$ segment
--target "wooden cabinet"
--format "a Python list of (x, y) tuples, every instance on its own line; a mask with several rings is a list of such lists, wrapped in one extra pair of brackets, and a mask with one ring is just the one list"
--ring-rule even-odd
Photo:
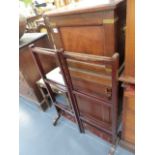
[(127, 17), (126, 34), (125, 53), (125, 69), (120, 79), (122, 82), (123, 80), (124, 90), (124, 99), (123, 104), (122, 127), (123, 125), (122, 132), (122, 139), (121, 144), (126, 147), (132, 150), (134, 150), (135, 138), (135, 0), (128, 0), (127, 3)]
[(53, 43), (56, 49), (62, 48), (66, 51), (79, 52), (93, 54), (97, 55), (112, 56), (117, 51), (120, 55), (120, 61), (122, 64), (124, 57), (124, 31), (126, 12), (126, 5), (125, 1), (118, 0), (120, 1), (110, 1), (107, 3), (104, 2), (104, 0), (102, 5), (82, 7), (77, 5), (78, 6), (67, 8), (65, 7), (55, 11), (53, 11), (44, 15), (45, 22), (48, 30), (48, 34), (52, 45)]
[(127, 22), (126, 31), (126, 36), (125, 53), (125, 76), (128, 77), (133, 78), (134, 81), (135, 73), (135, 0), (128, 0), (127, 3), (127, 20), (126, 24)]
[[(36, 68), (34, 61), (30, 52), (28, 48), (28, 46), (32, 43), (39, 47), (45, 47), (49, 48), (50, 47), (47, 35), (44, 33), (25, 33), (23, 37), (21, 38), (19, 46), (19, 69), (20, 67), (19, 76), (19, 92), (21, 96), (23, 96), (39, 105), (40, 106), (44, 106), (39, 104), (42, 99), (42, 97), (40, 92), (36, 84), (36, 81), (40, 79), (40, 76)], [(56, 65), (55, 59), (52, 59), (47, 56), (40, 56), (43, 63), (43, 66), (46, 73), (54, 68)]]
[[(62, 48), (66, 51), (77, 53), (93, 54), (95, 58), (95, 56), (105, 56), (112, 57), (117, 51), (119, 54), (119, 58), (120, 66), (124, 61), (124, 57), (125, 39), (124, 28), (126, 19), (126, 1), (123, 0), (112, 1), (104, 2), (99, 5), (92, 5), (86, 6), (78, 5), (71, 7), (66, 7), (44, 14), (44, 18), (51, 44), (57, 49)], [(87, 116), (91, 117), (91, 120), (94, 120), (93, 124), (98, 121), (99, 123), (100, 129), (104, 127), (100, 125), (104, 122), (111, 123), (111, 116), (112, 112), (110, 112), (109, 108), (100, 105), (96, 102), (91, 99), (86, 99), (81, 97), (77, 97), (78, 106), (82, 114), (81, 117), (86, 117)], [(94, 78), (94, 83), (90, 85), (91, 84), (81, 81), (77, 81), (72, 85), (76, 84), (80, 90), (89, 90), (94, 97), (97, 93), (97, 97), (103, 97), (100, 91), (104, 91), (105, 88), (101, 87), (99, 83), (97, 78)], [(111, 141), (108, 134), (104, 134), (104, 132), (96, 128), (91, 126), (87, 123), (84, 126), (96, 134), (105, 139)], [(89, 76), (83, 72), (79, 75), (79, 73), (82, 69), (83, 65), (79, 65), (77, 74), (80, 76), (84, 79), (89, 79)], [(86, 65), (87, 73), (91, 71), (91, 67)], [(75, 63), (71, 63), (72, 67), (75, 67)], [(103, 72), (104, 76), (106, 76)], [(89, 2), (92, 3), (92, 1)]]

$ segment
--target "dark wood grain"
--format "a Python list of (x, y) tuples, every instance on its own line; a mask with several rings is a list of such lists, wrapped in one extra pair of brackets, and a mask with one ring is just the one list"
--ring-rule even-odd
[(48, 13), (44, 14), (44, 18), (45, 22), (49, 30), (47, 35), (52, 36), (51, 43), (54, 43), (56, 49), (62, 48), (69, 51), (92, 54), (96, 55), (111, 56), (117, 51), (120, 55), (120, 66), (124, 60), (124, 39), (125, 35), (123, 33), (123, 28), (125, 24), (126, 5), (125, 1), (109, 1), (108, 4), (89, 7), (78, 8), (70, 9), (62, 9)]
[[(64, 75), (64, 71), (62, 65), (59, 55), (59, 52), (63, 52), (63, 50), (62, 49), (58, 50), (43, 48), (35, 47), (33, 44), (29, 46), (29, 48), (31, 52), (33, 59), (36, 65), (36, 67), (40, 75), (44, 82), (45, 86), (45, 87), (47, 90), (51, 100), (53, 103), (57, 111), (58, 115), (59, 118), (62, 113), (66, 113), (74, 117), (78, 125), (80, 132), (83, 132), (82, 126), (79, 117), (78, 111), (77, 111), (71, 95), (69, 85), (67, 85), (66, 77), (67, 76), (63, 76), (65, 84), (65, 85), (62, 86), (62, 84), (46, 77), (46, 73), (45, 73), (40, 57), (39, 59), (39, 55), (46, 55), (50, 57), (54, 57), (58, 64), (57, 64), (60, 68), (61, 69), (61, 73)], [(61, 100), (61, 102), (57, 100), (56, 95), (57, 94), (58, 96), (59, 92), (61, 92), (67, 99), (68, 105), (64, 105)], [(54, 89), (57, 89), (57, 91), (54, 91), (53, 88), (54, 86)], [(65, 88), (66, 86), (66, 90)]]
[[(51, 39), (51, 44), (53, 43), (55, 48), (58, 49), (63, 48), (65, 52), (64, 53), (60, 52), (60, 58), (62, 62), (62, 66), (64, 69), (63, 73), (66, 78), (67, 85), (69, 86), (69, 92), (79, 117), (82, 121), (84, 127), (90, 121), (91, 123), (88, 128), (94, 128), (93, 132), (94, 130), (97, 134), (96, 128), (101, 133), (105, 133), (102, 136), (106, 139), (111, 140), (114, 144), (116, 137), (117, 119), (118, 93), (117, 91), (118, 87), (118, 83), (116, 79), (118, 78), (118, 69), (124, 62), (124, 55), (125, 37), (124, 30), (126, 14), (126, 0), (120, 1), (110, 1), (106, 4), (95, 6), (79, 8), (77, 7), (72, 7), (67, 9), (63, 8), (44, 14), (44, 19), (46, 24), (48, 28), (48, 34)], [(111, 135), (105, 131), (106, 129), (102, 123), (110, 123), (111, 127)], [(113, 56), (116, 52), (119, 53), (119, 58), (114, 56)], [(105, 103), (106, 103), (112, 106), (107, 106)], [(84, 119), (87, 120), (87, 122), (84, 122)], [(94, 122), (92, 118), (96, 119)], [(88, 115), (90, 119), (88, 121)], [(119, 59), (119, 63), (117, 62)]]
[(135, 146), (135, 0), (127, 0), (127, 17), (126, 24), (127, 22), (126, 29), (126, 35), (125, 42), (126, 40), (125, 47), (125, 69), (120, 78), (121, 81), (123, 81), (124, 93), (122, 120), (122, 126), (123, 124), (122, 131), (122, 139), (121, 144), (127, 148), (134, 151)]
[(64, 27), (60, 28), (60, 32), (62, 37), (64, 48), (64, 50), (69, 51), (79, 52), (83, 52), (90, 53), (98, 55), (104, 55), (111, 56), (111, 54), (109, 51), (108, 55), (105, 50), (105, 45), (104, 43), (105, 39), (104, 34), (104, 30), (102, 26), (83, 26), (79, 27)]
[[(118, 88), (117, 79), (118, 75), (119, 57), (117, 53), (115, 54), (110, 58), (105, 57), (101, 56), (97, 56), (96, 62), (95, 60), (95, 56), (90, 55), (82, 53), (78, 53), (66, 52), (59, 52), (62, 60), (63, 60), (63, 67), (66, 72), (67, 82), (69, 86), (70, 84), (71, 92), (70, 92), (74, 97), (74, 102), (76, 105), (79, 112), (79, 115), (80, 119), (86, 123), (88, 123), (94, 127), (95, 127), (103, 132), (106, 132), (106, 134), (111, 134), (111, 140), (114, 144), (116, 138), (117, 118), (117, 108), (118, 92)], [(91, 72), (87, 70), (89, 64), (95, 68), (97, 68), (98, 66), (96, 65), (99, 60), (99, 63), (99, 68), (101, 64), (100, 60), (103, 59), (102, 64), (105, 67), (106, 64), (110, 65), (111, 63), (111, 69), (112, 73), (110, 77), (111, 77), (111, 85), (108, 85), (108, 89), (103, 87), (106, 91), (100, 91), (97, 89), (101, 87), (95, 87), (98, 81), (101, 84), (106, 85), (106, 84), (105, 80), (101, 80), (105, 78), (105, 77), (104, 73), (96, 73), (95, 70), (91, 70)], [(80, 60), (81, 57), (81, 62), (84, 62), (89, 60), (89, 63), (83, 63), (83, 67), (86, 64), (87, 67), (84, 67), (80, 69), (78, 69), (78, 73), (74, 74), (72, 72), (74, 68), (73, 66), (69, 66), (68, 60), (72, 60), (78, 59), (78, 63)], [(83, 73), (86, 69), (89, 76), (86, 76), (86, 74), (79, 74), (79, 73)], [(84, 84), (84, 80), (88, 82), (90, 83), (87, 85)], [(108, 128), (110, 127), (104, 124), (109, 124), (111, 125), (110, 129)], [(85, 60), (86, 55), (89, 56)], [(102, 78), (100, 79), (96, 79), (96, 77)], [(77, 61), (76, 60), (74, 66), (77, 65), (75, 65)], [(107, 60), (108, 62), (105, 61)]]
[(125, 52), (126, 50), (125, 55), (125, 76), (129, 76), (134, 78), (135, 76), (135, 0), (128, 0), (127, 3), (127, 18), (126, 35), (126, 41)]
[[(36, 45), (40, 47), (44, 47), (48, 48), (50, 47), (48, 39), (46, 34), (42, 35), (34, 34), (31, 35), (32, 39), (33, 37), (32, 41), (29, 37), (24, 39), (29, 43), (24, 42), (24, 46), (20, 46), (19, 53), (19, 60), (20, 78), (24, 79), (25, 80), (20, 80), (20, 94), (28, 99), (32, 100), (34, 102), (39, 105), (41, 104), (42, 96), (36, 84), (36, 80), (37, 81), (41, 78), (40, 75), (36, 69), (36, 67), (28, 47), (31, 43), (35, 43)], [(46, 74), (48, 72), (56, 66), (56, 62), (54, 58), (51, 62), (51, 59), (47, 56), (43, 56), (40, 56), (41, 61), (43, 61), (43, 67)], [(31, 41), (30, 42), (28, 41), (31, 40)], [(22, 39), (21, 41), (23, 41)]]
[(123, 113), (123, 127), (122, 138), (123, 140), (128, 142), (129, 143), (134, 144), (135, 142), (135, 93), (134, 88), (126, 88), (125, 92), (124, 93)]

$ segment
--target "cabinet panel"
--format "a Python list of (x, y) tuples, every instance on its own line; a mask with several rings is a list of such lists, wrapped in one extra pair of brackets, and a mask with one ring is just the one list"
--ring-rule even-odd
[(104, 140), (111, 142), (112, 142), (112, 137), (108, 134), (104, 133), (106, 132), (101, 131), (90, 125), (86, 123), (84, 123), (84, 127), (89, 131), (90, 131)]
[(125, 54), (125, 76), (130, 76), (134, 78), (135, 76), (135, 0), (128, 0), (127, 3), (127, 20), (126, 37)]
[(19, 74), (19, 94), (22, 96), (27, 97), (25, 98), (30, 99), (34, 101), (38, 101), (38, 99), (34, 93), (33, 89), (29, 87), (28, 83), (27, 82), (24, 78), (24, 77), (20, 71)]
[[(22, 46), (20, 46), (19, 51), (19, 59), (20, 77), (20, 87), (19, 91), (20, 95), (25, 97), (35, 102), (36, 103), (41, 104), (39, 103), (42, 99), (42, 97), (40, 92), (35, 82), (41, 78), (35, 64), (31, 54), (29, 50), (28, 46), (33, 43), (36, 46), (40, 47), (49, 48), (49, 42), (46, 34), (42, 33), (26, 33), (21, 39), (21, 44), (25, 44)], [(52, 57), (40, 55), (41, 62), (43, 63), (43, 67), (45, 71), (45, 73), (49, 72), (51, 69), (55, 68), (56, 64), (56, 62), (54, 58), (52, 60)]]
[[(94, 54), (99, 55), (108, 55), (106, 54), (105, 53), (105, 46), (104, 41), (105, 43), (104, 31), (103, 26), (83, 26), (81, 27), (61, 27), (60, 30), (64, 46), (64, 49), (68, 51), (81, 52)], [(108, 53), (109, 56), (111, 56), (111, 53)]]
[(124, 140), (133, 144), (135, 143), (135, 138), (134, 140), (135, 136), (135, 97), (134, 92), (135, 94), (134, 90), (125, 90), (124, 95), (123, 116), (123, 129), (122, 136), (123, 140)]
[(136, 131), (126, 127), (126, 129), (123, 134), (125, 134), (123, 136), (124, 138), (122, 139), (130, 143), (134, 144), (135, 142), (135, 134), (132, 134)]
[(109, 108), (96, 101), (86, 98), (79, 96), (76, 97), (79, 109), (81, 111), (81, 115), (89, 115), (98, 120), (101, 121), (108, 123), (111, 123), (111, 115), (110, 111), (111, 112)]

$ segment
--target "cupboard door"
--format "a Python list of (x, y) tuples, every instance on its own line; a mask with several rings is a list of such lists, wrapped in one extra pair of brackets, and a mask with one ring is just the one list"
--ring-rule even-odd
[(134, 144), (135, 142), (135, 94), (134, 96), (135, 91), (133, 90), (125, 90), (124, 95), (123, 116), (123, 129), (122, 136), (123, 140), (124, 140), (130, 143)]
[(135, 76), (135, 0), (128, 0), (127, 3), (127, 21), (126, 36), (125, 53), (125, 76), (132, 77), (134, 78)]
[(83, 26), (79, 27), (77, 26), (75, 27), (61, 27), (60, 30), (61, 35), (64, 47), (64, 49), (68, 51), (81, 52), (89, 53), (99, 55), (103, 55), (107, 54), (109, 55), (112, 53), (105, 53), (105, 43), (104, 45), (105, 39), (104, 34), (104, 30), (103, 26)]
[(38, 99), (35, 95), (33, 89), (29, 86), (27, 82), (24, 78), (23, 74), (20, 72), (19, 73), (19, 92), (20, 96), (23, 96), (29, 99), (34, 101), (38, 101)]

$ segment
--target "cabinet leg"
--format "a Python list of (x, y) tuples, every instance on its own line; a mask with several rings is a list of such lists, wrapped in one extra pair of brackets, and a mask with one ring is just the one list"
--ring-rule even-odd
[(81, 123), (80, 127), (79, 128), (80, 133), (83, 133), (84, 135), (85, 131), (83, 124)]
[(108, 155), (114, 155), (116, 150), (116, 148), (120, 140), (120, 137), (117, 137), (116, 142), (114, 145), (113, 143), (109, 151)]

